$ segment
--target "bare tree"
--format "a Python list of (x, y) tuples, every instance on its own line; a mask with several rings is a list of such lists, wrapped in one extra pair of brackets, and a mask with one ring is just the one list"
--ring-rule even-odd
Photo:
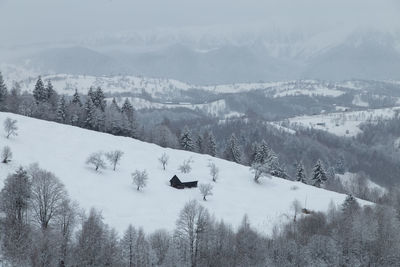
[(147, 171), (145, 170), (142, 171), (136, 170), (132, 175), (133, 182), (137, 187), (138, 192), (140, 189), (145, 187), (147, 183), (148, 177)]
[(212, 192), (213, 186), (210, 184), (200, 184), (199, 187), (199, 189), (203, 197), (204, 202), (205, 201), (207, 200), (206, 197), (209, 196), (213, 195)]
[(109, 161), (113, 167), (114, 172), (116, 169), (116, 167), (121, 159), (124, 153), (125, 152), (123, 152), (119, 150), (114, 150), (116, 151), (113, 151), (106, 153), (106, 157)]
[(30, 166), (29, 173), (31, 177), (32, 185), (32, 192), (31, 203), (33, 211), (33, 217), (35, 221), (39, 224), (42, 229), (47, 229), (51, 220), (60, 214), (61, 210), (62, 210), (64, 201), (67, 199), (67, 193), (64, 186), (58, 178), (52, 173), (45, 170), (40, 169), (37, 164), (35, 164)]
[(96, 171), (97, 171), (100, 169), (105, 169), (106, 165), (103, 159), (103, 153), (101, 152), (96, 152), (91, 154), (86, 161), (86, 164), (94, 166)]
[(1, 158), (1, 159), (3, 163), (9, 163), (7, 162), (11, 161), (13, 155), (11, 150), (9, 146), (5, 146), (2, 151)]
[(212, 176), (212, 180), (215, 182), (217, 181), (219, 173), (219, 168), (214, 164), (216, 163), (210, 162), (208, 166), (210, 170), (210, 175)]
[(160, 266), (162, 265), (170, 247), (171, 239), (168, 233), (164, 230), (158, 230), (152, 234), (149, 238), (150, 244), (152, 249), (155, 253), (157, 258), (157, 265)]
[(169, 156), (165, 153), (164, 152), (158, 160), (159, 160), (159, 161), (162, 165), (164, 170), (166, 169), (166, 165), (167, 165), (169, 160)]
[(190, 251), (184, 253), (185, 257), (189, 256), (190, 266), (196, 266), (198, 261), (199, 256), (199, 252), (201, 241), (210, 224), (210, 216), (207, 210), (203, 206), (199, 205), (197, 201), (193, 200), (186, 204), (180, 213), (179, 217), (177, 221), (176, 226), (175, 237)]
[(17, 124), (17, 120), (14, 120), (10, 118), (6, 118), (6, 120), (4, 122), (4, 129), (6, 133), (6, 137), (7, 139), (11, 136), (17, 136), (17, 132), (18, 128), (16, 124)]
[(182, 165), (179, 166), (179, 171), (181, 171), (183, 173), (188, 173), (192, 170), (191, 163), (194, 161), (190, 158), (188, 159), (183, 161)]

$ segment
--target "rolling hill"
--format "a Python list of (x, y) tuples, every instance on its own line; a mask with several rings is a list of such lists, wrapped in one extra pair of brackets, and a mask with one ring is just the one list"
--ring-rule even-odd
[[(0, 147), (7, 145), (11, 147), (14, 157), (12, 163), (0, 165), (0, 189), (6, 176), (20, 166), (26, 166), (37, 161), (41, 167), (55, 173), (65, 185), (72, 199), (77, 201), (81, 207), (87, 210), (92, 207), (100, 209), (107, 223), (121, 232), (130, 224), (137, 226), (143, 226), (146, 231), (152, 231), (159, 228), (173, 229), (180, 210), (187, 201), (197, 199), (217, 218), (236, 226), (241, 222), (243, 215), (247, 214), (254, 227), (264, 233), (270, 233), (275, 223), (287, 220), (292, 213), (291, 206), (296, 199), (309, 210), (326, 211), (331, 202), (339, 205), (344, 201), (345, 195), (274, 177), (263, 178), (260, 184), (254, 183), (248, 167), (208, 156), (179, 150), (167, 149), (151, 144), (124, 137), (119, 137), (78, 128), (7, 113), (0, 113), (0, 123), (8, 117), (18, 120), (18, 136), (7, 139), (0, 132)], [(125, 154), (115, 172), (110, 166), (106, 169), (98, 172), (84, 163), (90, 154), (99, 151), (107, 152), (116, 149), (122, 150)], [(209, 197), (204, 203), (198, 189), (179, 190), (169, 186), (169, 181), (175, 173), (184, 181), (197, 180), (201, 183), (212, 183), (214, 195)], [(137, 191), (132, 183), (131, 173), (135, 171), (146, 169), (149, 175), (148, 185), (141, 191)], [(212, 182), (207, 166), (212, 160), (221, 171), (217, 183)], [(178, 170), (179, 165), (185, 160), (190, 158), (193, 160), (192, 171), (188, 174), (183, 175)], [(157, 160), (164, 151), (169, 155), (170, 160), (165, 172)]]

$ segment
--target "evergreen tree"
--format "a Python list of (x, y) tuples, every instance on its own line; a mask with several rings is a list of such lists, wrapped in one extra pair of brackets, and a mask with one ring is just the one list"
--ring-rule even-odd
[(0, 71), (0, 111), (5, 111), (6, 109), (6, 100), (8, 93), (7, 88), (3, 79), (2, 73)]
[(225, 159), (238, 163), (241, 163), (242, 159), (242, 152), (235, 134), (232, 134), (227, 144), (224, 154)]
[(130, 121), (132, 122), (134, 117), (134, 109), (128, 98), (125, 98), (125, 100), (122, 106), (121, 111), (121, 112), (125, 114)]
[(216, 140), (212, 132), (210, 131), (208, 134), (207, 150), (207, 154), (208, 154), (214, 157), (216, 156)]
[(79, 94), (78, 93), (77, 89), (75, 89), (75, 93), (74, 94), (71, 102), (76, 105), (82, 106), (82, 105)]
[(322, 160), (318, 160), (316, 164), (313, 169), (313, 175), (311, 180), (313, 181), (313, 185), (317, 187), (320, 187), (327, 179), (327, 177), (321, 161)]
[(203, 145), (203, 140), (201, 135), (198, 135), (196, 141), (196, 146), (197, 150), (199, 153), (203, 153), (204, 150)]
[(97, 87), (96, 91), (94, 92), (92, 100), (95, 107), (101, 109), (99, 110), (104, 111), (106, 106), (106, 103), (104, 94), (102, 89), (100, 88), (102, 87)]
[(91, 99), (91, 98), (88, 97), (85, 104), (84, 111), (84, 126), (89, 129), (94, 129), (96, 122), (95, 120), (96, 116), (96, 108), (93, 103)]
[(180, 137), (180, 145), (183, 150), (192, 151), (194, 151), (194, 144), (193, 140), (192, 135), (188, 127), (186, 126), (185, 126), (182, 133)]
[(67, 110), (65, 96), (63, 95), (59, 100), (56, 113), (57, 113), (57, 121), (62, 122), (60, 123), (64, 123), (66, 122), (67, 114)]
[(305, 184), (307, 184), (307, 181), (306, 177), (304, 167), (302, 163), (303, 162), (299, 162), (297, 165), (296, 181), (301, 182)]
[(45, 88), (45, 101), (49, 101), (48, 102), (52, 99), (53, 99), (56, 94), (56, 93), (51, 82), (51, 80), (49, 80), (48, 79), (47, 84)]
[(346, 170), (344, 160), (345, 162), (343, 155), (342, 155), (337, 159), (335, 168), (335, 172), (339, 174), (344, 174)]
[(47, 100), (47, 94), (46, 90), (44, 86), (44, 84), (41, 78), (41, 76), (40, 75), (35, 85), (35, 87), (33, 91), (33, 95), (36, 102), (38, 104)]

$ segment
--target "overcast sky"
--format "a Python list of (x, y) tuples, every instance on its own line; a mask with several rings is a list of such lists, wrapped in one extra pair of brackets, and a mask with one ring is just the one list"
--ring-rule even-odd
[(109, 33), (166, 28), (197, 27), (223, 25), (235, 27), (235, 25), (272, 25), (286, 29), (298, 28), (318, 29), (329, 29), (333, 27), (368, 27), (372, 25), (385, 29), (400, 28), (400, 0), (311, 0), (198, 0), (51, 0), (0, 0), (0, 45), (24, 44), (42, 41), (54, 41), (70, 37), (90, 35), (97, 32)]

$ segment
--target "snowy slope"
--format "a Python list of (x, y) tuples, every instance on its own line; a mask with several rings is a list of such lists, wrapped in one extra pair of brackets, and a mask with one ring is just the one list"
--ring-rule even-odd
[[(21, 165), (25, 166), (34, 162), (39, 162), (41, 167), (54, 172), (64, 183), (72, 199), (76, 200), (83, 208), (88, 209), (92, 206), (102, 210), (105, 221), (121, 232), (131, 223), (137, 226), (143, 226), (147, 232), (159, 228), (173, 229), (179, 212), (188, 200), (197, 199), (218, 218), (237, 226), (245, 213), (248, 215), (253, 225), (262, 232), (270, 233), (274, 223), (287, 219), (286, 214), (293, 214), (290, 207), (294, 199), (298, 200), (309, 209), (323, 211), (327, 209), (331, 201), (340, 205), (346, 196), (298, 183), (276, 178), (263, 179), (261, 184), (254, 184), (248, 167), (203, 155), (176, 150), (162, 148), (158, 146), (123, 137), (119, 137), (59, 124), (6, 113), (0, 113), (0, 122), (4, 121), (7, 116), (18, 120), (19, 135), (8, 140), (0, 130), (0, 146), (9, 145), (13, 151), (14, 159), (9, 165), (0, 164), (0, 188), (6, 176)], [(207, 166), (211, 160), (220, 168), (220, 179), (214, 185), (214, 195), (206, 202), (202, 201), (198, 189), (177, 190), (169, 186), (169, 180), (175, 173), (184, 181), (195, 179), (202, 183), (212, 183)], [(118, 149), (125, 152), (121, 164), (114, 173), (110, 167), (98, 174), (84, 163), (89, 154), (100, 150), (107, 151)], [(149, 171), (149, 184), (142, 192), (138, 192), (132, 184), (130, 174), (137, 169)], [(181, 174), (176, 170), (182, 161), (191, 157), (194, 161), (192, 173), (186, 175)], [(169, 155), (171, 161), (164, 172), (157, 159), (164, 151)]]
[(361, 111), (341, 112), (330, 113), (307, 116), (299, 116), (287, 119), (290, 125), (295, 127), (299, 126), (308, 128), (312, 128), (326, 131), (339, 136), (349, 136), (347, 137), (355, 136), (359, 133), (361, 133), (360, 125), (367, 122), (372, 123), (393, 118), (397, 115), (400, 110), (400, 107), (394, 107), (390, 108), (374, 109), (369, 109)]

